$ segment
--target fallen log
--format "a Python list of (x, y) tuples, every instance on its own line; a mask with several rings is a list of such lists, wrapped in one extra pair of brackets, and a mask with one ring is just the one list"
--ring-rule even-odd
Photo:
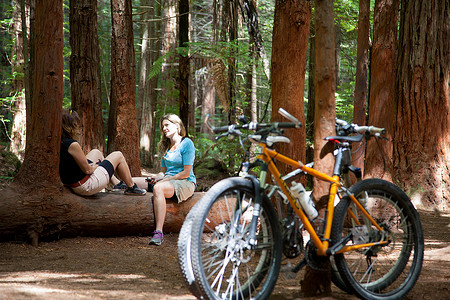
[[(57, 191), (40, 190), (33, 194), (22, 195), (19, 189), (8, 189), (0, 195), (0, 240), (18, 240), (29, 239), (31, 243), (37, 245), (38, 241), (44, 239), (55, 239), (63, 237), (84, 236), (94, 236), (99, 237), (133, 235), (150, 235), (155, 228), (152, 193), (142, 196), (132, 196), (121, 193), (99, 193), (90, 197), (82, 197), (73, 193), (67, 187)], [(191, 198), (184, 202), (177, 204), (169, 199), (167, 203), (167, 211), (164, 228), (164, 232), (179, 232), (186, 216), (194, 204), (203, 197), (204, 192), (196, 192)]]

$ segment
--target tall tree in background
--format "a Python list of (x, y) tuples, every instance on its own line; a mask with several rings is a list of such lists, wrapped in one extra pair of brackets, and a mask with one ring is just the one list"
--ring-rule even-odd
[(71, 97), (71, 107), (80, 114), (81, 122), (81, 132), (79, 141), (84, 151), (88, 152), (93, 149), (98, 149), (104, 151), (104, 144), (103, 125), (100, 72), (99, 49), (97, 29), (97, 0), (79, 0), (77, 1), (70, 1), (70, 11), (69, 15), (70, 27), (70, 44), (71, 48), (70, 67)]
[[(308, 78), (308, 96), (307, 94), (308, 101), (307, 106), (305, 130), (307, 140), (314, 141), (314, 129), (315, 107), (315, 92), (314, 88), (315, 58), (315, 24), (312, 23), (310, 30), (309, 47)], [(314, 158), (314, 148), (311, 142), (306, 148), (306, 163), (312, 162)], [(307, 183), (312, 185), (312, 182)]]
[(236, 83), (235, 79), (236, 73), (236, 60), (238, 36), (238, 15), (237, 11), (238, 7), (236, 2), (231, 0), (224, 0), (222, 6), (222, 18), (221, 41), (227, 41), (231, 43), (230, 51), (228, 54), (227, 70), (228, 94), (229, 107), (228, 114), (228, 122), (231, 123), (233, 118), (236, 116), (235, 105), (235, 87)]
[[(276, 0), (275, 5), (271, 70), (272, 98), (272, 121), (287, 121), (278, 113), (278, 109), (282, 107), (298, 119), (304, 125), (304, 86), (307, 60), (306, 57), (308, 46), (308, 39), (312, 7), (310, 1), (302, 0), (290, 0), (286, 1)], [(278, 146), (280, 152), (296, 160), (305, 161), (305, 126), (298, 130), (288, 130), (285, 135), (290, 138), (291, 144), (282, 144)], [(287, 166), (280, 166), (282, 172)]]
[(374, 139), (369, 140), (366, 151), (365, 172), (365, 176), (383, 178), (387, 180), (392, 180), (392, 145), (391, 141), (394, 133), (394, 124), (396, 107), (395, 100), (395, 74), (396, 56), (398, 40), (398, 16), (399, 0), (378, 0), (375, 2), (374, 19), (374, 33), (371, 57), (371, 70), (369, 110), (369, 125), (386, 128), (386, 137), (389, 141)]
[(142, 35), (141, 52), (141, 56), (139, 72), (139, 79), (137, 105), (137, 118), (140, 137), (140, 145), (141, 165), (152, 166), (155, 152), (155, 130), (156, 92), (155, 92), (158, 75), (151, 75), (152, 64), (159, 56), (160, 50), (158, 45), (161, 45), (160, 41), (156, 38), (161, 22), (154, 21), (160, 14), (161, 6), (156, 2), (148, 0), (143, 0), (141, 4), (146, 11), (141, 15), (141, 29)]
[[(315, 2), (315, 70), (314, 79), (315, 85), (314, 89), (315, 93), (314, 145), (314, 167), (321, 172), (328, 174), (332, 174), (334, 163), (334, 159), (331, 152), (321, 158), (321, 152), (326, 143), (324, 137), (335, 135), (335, 59), (334, 24), (333, 1), (317, 0)], [(331, 285), (330, 272), (315, 271), (307, 267), (305, 274), (305, 278), (302, 284), (302, 288), (306, 296), (313, 296), (320, 292), (327, 293), (331, 292)], [(330, 184), (314, 178), (314, 184), (313, 197), (317, 200), (324, 196), (328, 195)], [(324, 210), (322, 209), (318, 213), (324, 218)]]
[(111, 53), (111, 88), (110, 111), (108, 129), (108, 152), (115, 150), (120, 150), (124, 155), (128, 163), (133, 176), (140, 176), (141, 170), (139, 148), (139, 136), (136, 118), (136, 75), (135, 56), (133, 36), (132, 0), (111, 0), (112, 26)]
[(178, 10), (179, 16), (178, 28), (179, 50), (179, 58), (178, 81), (179, 97), (180, 113), (180, 117), (188, 132), (193, 124), (189, 124), (189, 84), (190, 66), (188, 49), (189, 35), (189, 0), (179, 0)]
[[(213, 82), (212, 76), (209, 72), (205, 72), (204, 89), (202, 94), (201, 105), (202, 111), (201, 109), (201, 114), (202, 120), (207, 115), (209, 115), (209, 121), (212, 126), (214, 126), (215, 107), (215, 100), (216, 94)], [(208, 134), (211, 140), (213, 140), (215, 135), (208, 127), (203, 121), (200, 126), (200, 133)], [(210, 70), (210, 64), (207, 64), (206, 68)]]
[(409, 187), (411, 193), (421, 189), (426, 191), (421, 198), (426, 204), (432, 204), (436, 207), (443, 209), (448, 208), (450, 178), (449, 177), (450, 162), (448, 158), (450, 154), (450, 32), (450, 6), (448, 1), (439, 1), (401, 0), (401, 6), (398, 65), (396, 76), (396, 92), (398, 96), (393, 149), (394, 171), (394, 179)]
[[(36, 186), (57, 187), (60, 183), (58, 169), (59, 161), (54, 157), (59, 157), (61, 125), (61, 111), (63, 94), (63, 21), (62, 0), (55, 0), (51, 1), (37, 1), (36, 6), (36, 51), (34, 55), (40, 59), (36, 61), (34, 73), (34, 84), (35, 92), (33, 98), (33, 112), (31, 120), (30, 132), (28, 134), (24, 162), (14, 181), (24, 188), (29, 186), (36, 190)], [(53, 18), (48, 18), (49, 14)]]
[(29, 26), (26, 22), (30, 19), (26, 17), (28, 10), (24, 0), (13, 0), (13, 7), (14, 11), (13, 15), (12, 32), (14, 43), (12, 57), (12, 73), (16, 74), (12, 82), (12, 96), (14, 99), (12, 106), (12, 116), (13, 114), (10, 146), (10, 150), (20, 158), (23, 158), (26, 142), (26, 96), (29, 92), (28, 59), (28, 36), (27, 34)]
[[(368, 70), (369, 66), (368, 62), (369, 56), (369, 44), (370, 22), (370, 0), (360, 0), (359, 3), (358, 28), (357, 43), (357, 53), (356, 74), (354, 98), (353, 123), (360, 125), (366, 125), (366, 106), (368, 86), (367, 80), (368, 76)], [(360, 168), (363, 172), (364, 162), (365, 148), (362, 141), (358, 143), (354, 143), (354, 146), (357, 150), (353, 153), (353, 165)]]

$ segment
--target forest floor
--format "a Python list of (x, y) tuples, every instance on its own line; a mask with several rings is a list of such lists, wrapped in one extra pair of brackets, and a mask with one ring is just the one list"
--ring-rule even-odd
[[(37, 248), (22, 242), (0, 242), (0, 299), (59, 299), (63, 300), (82, 299), (196, 299), (188, 290), (180, 271), (177, 258), (177, 246), (178, 234), (166, 234), (163, 246), (148, 246), (148, 236), (136, 236), (105, 238), (82, 237), (63, 239), (51, 242), (41, 242)], [(425, 257), (420, 279), (405, 299), (450, 299), (450, 211), (442, 212), (426, 210), (419, 210), (425, 237)], [(293, 280), (281, 273), (270, 299), (303, 299), (300, 284), (304, 274), (302, 269)], [(332, 296), (307, 299), (357, 299), (347, 294), (332, 286)], [(7, 185), (0, 185), (0, 193)]]
[[(37, 248), (25, 243), (11, 242), (0, 243), (0, 299), (59, 299), (63, 300), (84, 299), (196, 299), (189, 292), (182, 277), (177, 260), (177, 244), (178, 234), (166, 234), (163, 246), (148, 246), (148, 237), (126, 237), (102, 238), (80, 237), (40, 243)], [(450, 235), (449, 231), (450, 213), (442, 213), (420, 210), (425, 236), (425, 258), (421, 275), (417, 283), (405, 299), (450, 299)], [(282, 272), (270, 299), (297, 299), (302, 298), (300, 283), (304, 271), (300, 271), (294, 279), (287, 279)], [(332, 286), (332, 296), (308, 299), (357, 299)]]

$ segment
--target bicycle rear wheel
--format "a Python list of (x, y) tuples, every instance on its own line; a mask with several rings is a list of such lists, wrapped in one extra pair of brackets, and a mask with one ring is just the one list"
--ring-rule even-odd
[(255, 207), (255, 196), (252, 182), (243, 178), (229, 178), (219, 182), (211, 188), (194, 211), (195, 217), (192, 224), (191, 249), (192, 266), (197, 283), (203, 297), (207, 299), (263, 299), (268, 298), (274, 287), (279, 274), (281, 259), (281, 236), (278, 221), (273, 207), (268, 198), (264, 197), (257, 226), (256, 239), (256, 245), (251, 247), (249, 243), (249, 227)]
[(335, 255), (336, 266), (346, 286), (350, 288), (359, 296), (366, 299), (398, 299), (403, 297), (412, 289), (418, 278), (422, 267), (424, 246), (422, 230), (418, 214), (406, 194), (392, 183), (379, 179), (368, 179), (357, 183), (348, 190), (364, 205), (369, 213), (383, 230), (380, 231), (366, 221), (361, 212), (355, 208), (349, 197), (344, 197), (336, 207), (333, 221), (332, 238), (334, 244), (347, 237), (351, 237), (347, 245), (354, 245), (363, 243), (376, 242), (382, 240), (390, 242), (388, 244), (359, 249)]

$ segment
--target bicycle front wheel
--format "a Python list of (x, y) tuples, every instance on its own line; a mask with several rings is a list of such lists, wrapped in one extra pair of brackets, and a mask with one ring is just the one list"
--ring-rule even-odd
[(403, 297), (412, 289), (418, 278), (422, 267), (424, 246), (423, 235), (419, 217), (408, 196), (394, 184), (380, 179), (367, 179), (357, 183), (349, 189), (382, 229), (378, 230), (371, 224), (367, 220), (348, 197), (344, 197), (336, 207), (333, 220), (332, 239), (334, 244), (346, 238), (348, 239), (347, 245), (353, 245), (383, 241), (388, 241), (383, 245), (376, 245), (335, 255), (335, 262), (344, 282), (359, 296), (366, 299), (399, 299)]
[(195, 280), (194, 274), (192, 269), (191, 250), (191, 237), (192, 223), (195, 216), (195, 208), (198, 204), (198, 201), (187, 215), (180, 231), (177, 245), (178, 247), (178, 260), (181, 272), (185, 281), (190, 292), (198, 298), (201, 298), (201, 293)]
[(192, 224), (191, 235), (192, 266), (197, 283), (203, 297), (207, 299), (264, 299), (268, 298), (274, 287), (278, 277), (281, 261), (281, 238), (280, 229), (274, 208), (266, 196), (262, 199), (260, 215), (258, 220), (256, 234), (256, 244), (252, 247), (249, 242), (249, 228), (255, 208), (255, 196), (252, 181), (242, 178), (229, 178), (219, 182), (212, 187), (195, 208), (194, 214), (197, 215)]

